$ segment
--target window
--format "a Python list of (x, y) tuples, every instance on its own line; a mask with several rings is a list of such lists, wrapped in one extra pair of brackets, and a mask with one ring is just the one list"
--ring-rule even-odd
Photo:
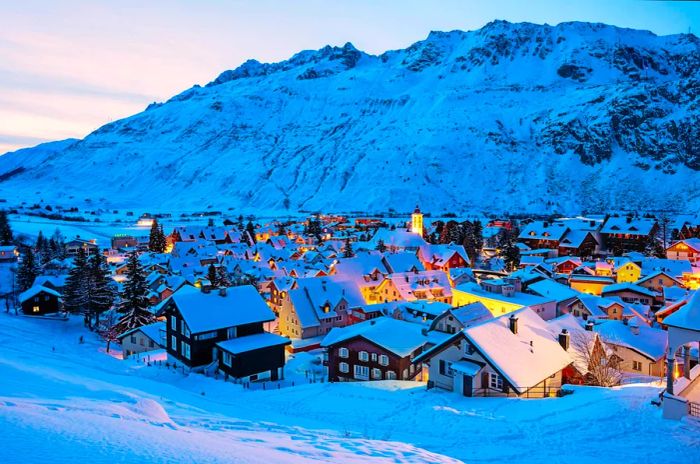
[(339, 350), (338, 355), (339, 353), (339, 357), (344, 358), (348, 358), (349, 356), (349, 351), (347, 348), (343, 347), (342, 346)]
[(132, 343), (136, 343), (136, 339), (135, 335), (131, 335), (130, 338), (130, 342)]
[(182, 335), (189, 338), (191, 334), (189, 328), (188, 328), (186, 323), (183, 321), (182, 325), (181, 323)]
[(411, 364), (410, 367), (410, 373), (412, 376), (415, 372), (415, 364)]
[(365, 362), (366, 362), (370, 359), (369, 358), (368, 352), (364, 351), (360, 351), (359, 354), (359, 360)]
[(177, 352), (177, 340), (175, 336), (171, 336), (171, 341), (170, 346), (173, 351)]
[(154, 348), (155, 346), (155, 344), (153, 340), (149, 340), (149, 348)]
[(381, 370), (377, 368), (373, 368), (372, 371), (372, 379), (380, 379), (382, 378), (382, 374)]
[(371, 360), (374, 362), (378, 361), (377, 360), (377, 353), (371, 353)]
[(236, 327), (232, 327), (228, 329), (227, 330), (227, 337), (228, 339), (232, 339), (237, 337), (237, 329)]
[(354, 368), (354, 378), (361, 380), (368, 380), (369, 378), (369, 367), (365, 366), (355, 365)]
[(226, 366), (231, 367), (232, 363), (232, 357), (230, 353), (223, 351), (222, 354), (223, 355), (222, 358), (223, 364)]
[(396, 373), (393, 371), (388, 371), (387, 370), (386, 375), (387, 380), (396, 380)]
[(348, 373), (349, 371), (349, 364), (345, 362), (341, 362), (340, 364), (339, 362), (339, 371), (342, 373)]
[(196, 338), (198, 340), (205, 340), (215, 338), (217, 337), (217, 331), (210, 331), (212, 332), (208, 332), (197, 335)]
[(40, 307), (38, 306), (33, 306), (32, 311), (35, 313), (40, 312)]
[(638, 361), (633, 361), (632, 366), (633, 370), (642, 372), (642, 363)]
[(451, 377), (453, 376), (453, 372), (451, 367), (452, 363), (453, 362), (449, 361), (440, 360), (439, 367), (439, 371), (441, 375), (445, 375), (446, 376)]
[(39, 297), (37, 296), (34, 297), (34, 302), (39, 302)]
[(191, 354), (190, 351), (190, 346), (189, 344), (182, 341), (181, 344), (181, 350), (182, 354), (186, 359), (190, 359)]
[(404, 369), (403, 372), (402, 378), (405, 380), (409, 379), (408, 378), (408, 369)]
[(379, 358), (379, 364), (383, 366), (388, 366), (389, 364), (389, 359), (387, 355), (381, 355)]
[(501, 391), (503, 390), (503, 380), (501, 376), (497, 374), (493, 373), (489, 373), (489, 387), (496, 390)]
[(173, 331), (177, 331), (177, 319), (174, 315), (172, 316), (171, 317), (171, 328)]

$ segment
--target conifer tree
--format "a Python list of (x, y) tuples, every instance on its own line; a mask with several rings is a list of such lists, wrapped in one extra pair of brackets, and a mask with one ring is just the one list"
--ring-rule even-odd
[(149, 237), (149, 243), (148, 247), (150, 251), (158, 253), (163, 253), (165, 250), (167, 245), (165, 236), (163, 232), (162, 226), (154, 219), (150, 232)]
[(13, 240), (13, 233), (11, 228), (9, 222), (6, 211), (0, 209), (0, 246), (7, 246), (12, 244)]
[(80, 248), (73, 262), (73, 267), (70, 269), (63, 294), (64, 309), (71, 313), (77, 314), (81, 313), (86, 315), (86, 323), (88, 319), (86, 312), (88, 301), (89, 279), (86, 254), (84, 249)]
[(91, 328), (100, 324), (100, 315), (112, 308), (115, 297), (115, 292), (105, 256), (101, 253), (96, 253), (89, 259), (87, 271), (89, 276), (88, 281), (89, 289), (87, 302), (89, 319), (87, 325)]
[(22, 292), (30, 288), (32, 285), (39, 272), (38, 266), (36, 260), (33, 250), (29, 247), (27, 247), (22, 256), (22, 260), (18, 267), (16, 275), (17, 285), (20, 292)]
[(249, 238), (249, 239), (252, 243), (253, 244), (257, 243), (254, 225), (251, 221), (249, 221), (246, 226), (246, 231), (248, 232)]
[(210, 264), (208, 268), (207, 277), (212, 287), (218, 287), (219, 285), (219, 277), (216, 269), (214, 265)]
[(376, 249), (380, 252), (383, 253), (385, 252), (387, 248), (383, 240), (384, 239), (379, 239), (377, 243)]
[(146, 274), (138, 258), (138, 254), (133, 250), (128, 256), (126, 270), (126, 279), (124, 286), (120, 308), (120, 312), (124, 313), (144, 311), (148, 308), (149, 304), (147, 296), (148, 292), (148, 287), (146, 281)]
[(343, 257), (348, 258), (350, 258), (354, 256), (354, 252), (352, 246), (352, 242), (351, 244), (350, 238), (346, 238), (345, 243), (343, 249)]
[(50, 253), (51, 255), (51, 259), (57, 259), (61, 260), (65, 259), (66, 255), (65, 246), (65, 240), (58, 227), (54, 232), (49, 242)]
[(231, 286), (231, 280), (229, 276), (228, 272), (225, 266), (221, 265), (223, 266), (218, 267), (217, 270), (218, 286), (223, 287), (227, 287)]

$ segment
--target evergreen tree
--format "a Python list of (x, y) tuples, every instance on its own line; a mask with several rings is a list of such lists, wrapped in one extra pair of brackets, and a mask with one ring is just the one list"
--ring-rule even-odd
[(49, 242), (49, 246), (51, 257), (51, 259), (57, 259), (62, 260), (66, 258), (65, 243), (65, 239), (57, 227)]
[(28, 246), (23, 253), (22, 260), (18, 267), (16, 275), (17, 285), (19, 291), (22, 292), (30, 288), (32, 285), (39, 272), (38, 266), (36, 260), (33, 250)]
[(215, 226), (214, 221), (214, 219), (210, 217), (208, 220), (208, 222), (207, 226), (209, 227), (213, 227)]
[(354, 256), (354, 252), (352, 246), (352, 242), (351, 244), (350, 238), (346, 238), (345, 243), (343, 249), (343, 257), (346, 258), (350, 258)]
[(165, 250), (167, 245), (165, 236), (163, 232), (162, 226), (154, 219), (151, 228), (149, 236), (149, 242), (148, 249), (153, 252), (159, 253), (163, 253)]
[(80, 248), (73, 262), (73, 267), (70, 269), (63, 294), (64, 309), (69, 312), (75, 314), (83, 313), (85, 316), (86, 323), (88, 319), (87, 310), (88, 305), (89, 277), (86, 254), (84, 249)]
[(387, 248), (383, 240), (384, 239), (379, 239), (377, 243), (376, 249), (382, 253), (384, 253), (385, 252)]
[(11, 228), (9, 222), (6, 211), (0, 209), (0, 246), (7, 246), (12, 244), (13, 240), (13, 233)]
[(257, 241), (256, 239), (255, 228), (252, 222), (250, 221), (249, 221), (246, 226), (246, 230), (248, 234), (250, 242), (251, 240), (251, 245), (256, 243)]
[(237, 219), (237, 226), (238, 230), (242, 232), (244, 229), (244, 219), (243, 215), (239, 215)]
[(147, 298), (148, 288), (146, 281), (146, 274), (138, 258), (138, 254), (133, 250), (128, 257), (126, 269), (126, 279), (122, 296), (122, 301), (119, 310), (122, 313), (134, 313), (135, 317), (141, 311), (146, 311), (150, 303)]
[(35, 248), (38, 260), (38, 262), (42, 265), (46, 263), (52, 259), (52, 252), (50, 246), (50, 241), (44, 237), (42, 231), (39, 231)]
[(93, 255), (89, 260), (87, 270), (88, 278), (86, 279), (88, 286), (87, 311), (88, 318), (87, 322), (89, 328), (100, 325), (100, 315), (109, 310), (114, 303), (115, 296), (115, 292), (107, 263), (106, 258), (103, 254), (98, 252)]
[(644, 251), (647, 256), (651, 256), (661, 258), (665, 258), (665, 249), (660, 239), (651, 235), (650, 235), (647, 240)]
[(218, 287), (219, 285), (219, 276), (217, 272), (217, 270), (213, 264), (210, 264), (208, 268), (207, 277), (212, 287)]

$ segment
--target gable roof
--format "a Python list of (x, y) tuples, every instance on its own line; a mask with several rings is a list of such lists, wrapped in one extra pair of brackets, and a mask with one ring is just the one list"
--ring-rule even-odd
[(40, 285), (35, 285), (30, 288), (24, 292), (19, 295), (18, 299), (21, 304), (33, 297), (43, 292), (56, 297), (61, 297), (60, 293), (50, 288)]
[(359, 336), (401, 357), (406, 357), (426, 343), (427, 339), (422, 332), (423, 326), (387, 317), (380, 317), (342, 328), (333, 328), (323, 340), (321, 346), (326, 347), (338, 344)]
[[(330, 277), (297, 279), (297, 289), (289, 291), (289, 296), (302, 328), (318, 326), (321, 319), (336, 316), (333, 310), (342, 301), (346, 301), (349, 308), (363, 306), (365, 302), (358, 288), (354, 283)], [(332, 311), (326, 314), (323, 309), (327, 303)]]
[[(607, 320), (595, 325), (594, 329), (606, 343), (627, 347), (653, 360), (661, 359), (665, 355), (667, 346), (667, 332), (663, 330), (642, 325), (634, 327), (634, 322), (630, 320), (629, 325), (617, 320)], [(638, 335), (634, 333), (633, 329), (639, 330)]]
[(663, 321), (664, 325), (693, 330), (700, 331), (700, 291), (696, 291), (684, 306), (668, 316)]
[(249, 285), (227, 288), (225, 296), (216, 291), (205, 293), (195, 287), (184, 286), (170, 296), (170, 301), (176, 305), (191, 332), (198, 333), (253, 323), (273, 321), (275, 317), (255, 288)]
[(628, 221), (628, 217), (617, 217), (611, 216), (606, 220), (601, 229), (601, 233), (612, 234), (623, 234), (627, 233), (635, 235), (649, 235), (656, 223), (655, 219), (647, 218), (633, 218)]
[(651, 297), (652, 298), (656, 297), (656, 292), (641, 286), (628, 282), (622, 282), (624, 283), (619, 283), (608, 285), (602, 288), (602, 295), (603, 295), (615, 292), (624, 291), (636, 293)]
[(529, 239), (562, 241), (562, 239), (569, 229), (565, 224), (559, 222), (541, 221), (533, 221), (524, 227), (518, 237), (518, 239), (524, 240)]

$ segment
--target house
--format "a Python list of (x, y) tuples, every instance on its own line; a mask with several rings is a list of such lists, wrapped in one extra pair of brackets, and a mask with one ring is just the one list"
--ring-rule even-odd
[(539, 221), (533, 221), (525, 226), (521, 231), (517, 240), (533, 249), (545, 249), (558, 250), (562, 240), (569, 230), (567, 226), (561, 222)]
[(381, 241), (388, 252), (394, 252), (407, 250), (416, 252), (421, 247), (428, 244), (421, 235), (412, 232), (405, 229), (398, 229), (379, 228), (367, 245), (369, 249), (376, 250)]
[(160, 349), (165, 347), (165, 334), (166, 330), (164, 321), (157, 322), (132, 329), (118, 336), (118, 340), (122, 347), (124, 359), (134, 354), (156, 350)]
[(623, 301), (629, 303), (637, 303), (651, 306), (657, 297), (657, 293), (645, 287), (630, 283), (620, 283), (604, 286), (601, 292), (601, 296), (606, 297), (618, 297)]
[(643, 277), (634, 283), (637, 285), (648, 289), (651, 291), (659, 293), (663, 292), (665, 288), (676, 287), (683, 287), (684, 283), (663, 271), (657, 271)]
[(427, 270), (429, 271), (395, 273), (390, 275), (382, 281), (380, 285), (376, 288), (377, 299), (381, 302), (394, 301), (400, 300), (405, 301), (428, 300), (443, 302), (448, 304), (452, 302), (452, 289), (446, 273), (440, 270)]
[(0, 246), (0, 263), (13, 263), (18, 261), (19, 252), (16, 246), (10, 245), (5, 246)]
[[(586, 330), (582, 327), (577, 319), (569, 314), (564, 314), (548, 322), (550, 332), (558, 337), (572, 357), (573, 363), (563, 370), (562, 377), (564, 383), (577, 385), (586, 384), (596, 384), (601, 380), (595, 375), (606, 377), (611, 375), (603, 367), (611, 354), (602, 342), (599, 335), (591, 330)], [(593, 326), (586, 325), (588, 329)]]
[(576, 274), (572, 273), (569, 278), (569, 284), (572, 289), (582, 293), (600, 296), (602, 292), (603, 288), (614, 283), (613, 277), (582, 274)]
[(607, 345), (611, 346), (622, 370), (628, 373), (658, 377), (662, 377), (665, 372), (665, 356), (667, 348), (667, 333), (663, 330), (643, 325), (633, 319), (627, 322), (610, 320), (598, 323), (593, 328)]
[(450, 334), (454, 334), (467, 327), (493, 319), (494, 317), (490, 310), (481, 302), (476, 302), (462, 306), (448, 309), (432, 320), (429, 330)]
[(82, 239), (77, 235), (76, 238), (65, 243), (65, 248), (66, 254), (70, 256), (74, 256), (78, 254), (78, 250), (83, 249), (88, 257), (98, 252), (99, 248), (95, 240), (86, 240)]
[(652, 218), (641, 218), (610, 216), (605, 221), (600, 231), (601, 235), (608, 250), (612, 251), (616, 255), (623, 251), (644, 251), (647, 245), (657, 232), (658, 228), (657, 222)]
[(320, 345), (326, 349), (329, 381), (376, 380), (414, 380), (420, 373), (420, 366), (411, 361), (421, 352), (426, 340), (420, 325), (387, 317), (380, 317), (346, 327), (333, 329), (326, 335)]
[(551, 279), (544, 279), (533, 283), (528, 286), (527, 292), (548, 299), (554, 299), (556, 303), (556, 314), (560, 315), (564, 312), (563, 309), (577, 297), (582, 294), (565, 285), (557, 282)]
[(383, 258), (382, 254), (376, 251), (369, 252), (358, 252), (354, 257), (341, 259), (337, 263), (334, 268), (336, 276), (345, 280), (354, 282), (360, 291), (366, 303), (374, 303), (382, 301), (378, 298), (377, 289), (389, 273)]
[(423, 264), (415, 253), (408, 251), (403, 252), (391, 253), (385, 253), (382, 259), (382, 261), (389, 273), (412, 272), (418, 272), (426, 270)]
[(351, 282), (339, 280), (332, 277), (320, 277), (318, 278), (306, 278), (297, 280), (297, 288), (289, 291), (283, 299), (280, 308), (278, 321), (280, 333), (295, 339), (306, 339), (325, 335), (334, 327), (343, 327), (349, 323), (349, 317), (352, 309), (366, 304), (358, 288)]
[(168, 354), (190, 368), (203, 368), (213, 365), (225, 374), (236, 378), (253, 381), (262, 378), (281, 379), (284, 362), (284, 347), (290, 342), (286, 338), (265, 332), (262, 324), (275, 320), (274, 315), (253, 286), (245, 285), (231, 288), (223, 288), (213, 292), (188, 286), (183, 287), (172, 295), (162, 309), (166, 317), (166, 346)]
[(116, 250), (126, 248), (132, 248), (138, 246), (138, 239), (133, 236), (125, 234), (117, 234), (112, 237), (111, 242), (111, 249)]
[(447, 272), (453, 268), (462, 268), (470, 266), (470, 261), (463, 245), (448, 244), (427, 244), (419, 248), (417, 255), (426, 270), (441, 270)]
[(512, 313), (463, 329), (419, 355), (413, 362), (428, 364), (429, 374), (428, 388), (438, 387), (463, 396), (498, 396), (543, 397), (556, 395), (561, 388), (564, 370), (574, 362), (568, 351), (568, 335), (558, 337), (551, 333), (548, 323), (527, 307)]
[(288, 292), (297, 288), (296, 279), (289, 277), (283, 276), (271, 280), (268, 285), (269, 297), (269, 303), (275, 313), (278, 314), (283, 301)]
[(617, 263), (614, 267), (615, 278), (617, 283), (629, 283), (636, 282), (640, 278), (642, 270), (641, 267), (629, 259), (625, 258), (622, 262)]
[(60, 312), (62, 308), (61, 294), (53, 289), (38, 285), (40, 286), (34, 286), (19, 295), (18, 300), (22, 310), (25, 315), (41, 316), (42, 315)]
[(569, 229), (564, 235), (559, 242), (558, 249), (558, 256), (574, 256), (589, 257), (594, 255), (595, 251), (600, 245), (592, 232), (587, 230), (573, 230)]
[(674, 260), (686, 260), (690, 262), (692, 266), (700, 266), (700, 238), (694, 237), (675, 242), (666, 249), (666, 258)]
[(32, 286), (43, 286), (54, 290), (61, 293), (65, 287), (68, 276), (66, 273), (62, 275), (40, 275), (35, 278)]
[(522, 292), (520, 279), (504, 278), (481, 282), (481, 286), (474, 283), (468, 283), (460, 285), (453, 290), (453, 306), (461, 306), (479, 302), (488, 308), (495, 317), (501, 316), (528, 306), (543, 319), (551, 319), (556, 317), (557, 303), (555, 299), (550, 297), (543, 297)]
[(584, 320), (588, 320), (589, 318), (600, 319), (622, 320), (625, 312), (625, 305), (619, 300), (588, 295), (580, 295), (567, 304), (562, 309), (562, 314), (570, 314), (577, 318)]

